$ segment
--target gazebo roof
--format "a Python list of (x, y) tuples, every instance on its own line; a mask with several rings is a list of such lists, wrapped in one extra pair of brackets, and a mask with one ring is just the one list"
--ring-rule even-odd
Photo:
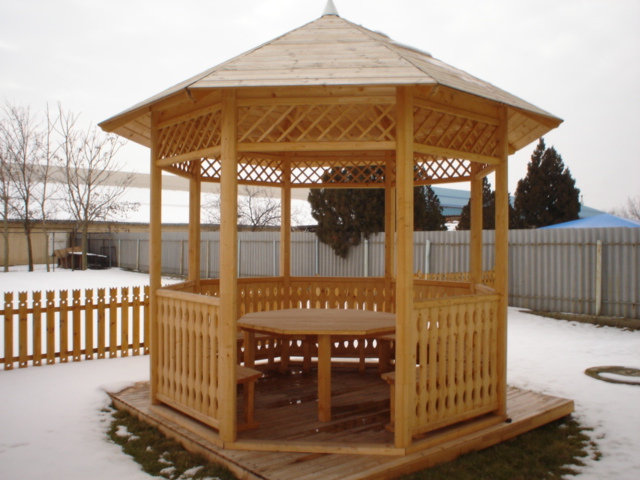
[[(387, 36), (347, 21), (334, 13), (328, 13), (318, 19), (199, 74), (148, 99), (101, 123), (102, 128), (148, 146), (150, 137), (148, 115), (152, 105), (186, 94), (190, 96), (206, 89), (261, 87), (314, 87), (414, 85), (434, 86), (438, 85), (513, 107), (536, 119), (535, 138), (558, 126), (563, 120), (507, 92), (434, 58), (430, 54), (396, 42)], [(520, 143), (510, 135), (511, 147), (517, 150), (531, 142), (532, 131), (524, 133)]]

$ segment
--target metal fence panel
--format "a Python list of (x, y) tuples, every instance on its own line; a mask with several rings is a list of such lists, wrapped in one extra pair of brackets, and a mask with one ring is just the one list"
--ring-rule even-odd
[[(550, 311), (640, 318), (640, 252), (640, 229), (615, 228), (611, 229), (568, 229), (512, 230), (509, 235), (509, 304), (517, 307)], [(384, 275), (384, 234), (376, 234), (350, 250), (346, 259), (338, 258), (330, 247), (319, 242), (315, 234), (307, 232), (292, 232), (291, 269), (293, 276), (342, 276), (351, 277)], [(469, 231), (455, 232), (416, 232), (414, 236), (414, 271), (422, 273), (444, 273), (469, 271)], [(279, 232), (239, 232), (238, 237), (238, 264), (240, 276), (279, 276)], [(131, 270), (148, 271), (148, 234), (117, 233), (112, 235), (96, 234), (91, 236), (90, 250), (95, 253), (116, 250), (114, 264)], [(187, 232), (163, 233), (163, 273), (185, 276), (188, 272)], [(219, 278), (219, 232), (206, 232), (201, 235), (201, 278)], [(483, 231), (483, 270), (492, 270), (494, 265), (494, 231)]]

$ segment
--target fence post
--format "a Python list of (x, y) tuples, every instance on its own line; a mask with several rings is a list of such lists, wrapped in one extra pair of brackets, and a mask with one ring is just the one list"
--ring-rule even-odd
[(6, 292), (4, 296), (4, 370), (13, 370), (13, 358), (14, 354), (13, 347), (13, 292)]
[(365, 238), (364, 241), (364, 277), (368, 277), (369, 275), (369, 240)]
[(184, 240), (180, 240), (179, 259), (180, 257), (179, 264), (179, 275), (182, 277), (184, 274)]
[(206, 240), (206, 249), (205, 253), (206, 265), (206, 270), (205, 268), (207, 278), (210, 278), (210, 240)]
[(242, 242), (238, 237), (237, 246), (237, 275), (239, 279), (242, 276), (241, 271), (241, 246)]
[(277, 240), (273, 240), (273, 247), (272, 251), (273, 255), (273, 277), (274, 277), (278, 276), (278, 272), (277, 268), (278, 264), (277, 259), (277, 255), (278, 249)]
[(42, 295), (42, 291), (33, 291), (32, 296), (33, 301), (32, 344), (33, 366), (41, 366), (42, 362), (42, 301), (41, 303)]
[(596, 299), (595, 310), (595, 315), (598, 316), (601, 314), (602, 300), (602, 241), (598, 240), (596, 243), (596, 274), (595, 295)]
[(320, 249), (319, 242), (317, 235), (315, 237), (315, 276), (319, 275), (319, 253)]
[(136, 271), (140, 271), (140, 239), (137, 240), (136, 260)]
[(427, 239), (425, 242), (424, 261), (424, 273), (425, 275), (430, 273), (430, 265), (429, 267), (431, 241)]

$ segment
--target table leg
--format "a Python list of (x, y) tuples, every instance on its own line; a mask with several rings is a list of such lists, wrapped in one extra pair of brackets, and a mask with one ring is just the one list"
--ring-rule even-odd
[(318, 421), (327, 422), (331, 420), (331, 339), (330, 335), (318, 335)]
[(256, 345), (255, 338), (255, 332), (251, 331), (244, 331), (244, 366), (249, 368), (253, 368), (255, 364), (255, 349)]

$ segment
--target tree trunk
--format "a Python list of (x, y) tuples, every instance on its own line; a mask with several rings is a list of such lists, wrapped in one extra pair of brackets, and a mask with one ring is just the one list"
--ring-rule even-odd
[(82, 226), (82, 236), (81, 240), (82, 254), (82, 270), (86, 270), (88, 267), (87, 253), (88, 247), (88, 223), (84, 223)]
[(5, 201), (4, 208), (3, 233), (4, 243), (3, 249), (4, 259), (4, 272), (9, 272), (9, 235), (8, 212), (8, 206)]
[(31, 238), (31, 229), (29, 226), (25, 225), (25, 234), (27, 243), (28, 265), (28, 271), (33, 273), (34, 269), (33, 256), (33, 252)]

